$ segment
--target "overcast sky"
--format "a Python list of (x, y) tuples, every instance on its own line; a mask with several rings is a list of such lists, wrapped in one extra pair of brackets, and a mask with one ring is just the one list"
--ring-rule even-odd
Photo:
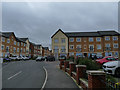
[(35, 43), (39, 43), (43, 45), (44, 46), (50, 46), (51, 42), (51, 37), (60, 27), (63, 31), (67, 32), (68, 31), (77, 31), (81, 32), (86, 31), (108, 30), (118, 30), (118, 3), (112, 3), (114, 2), (109, 3), (101, 2), (102, 3), (97, 2), (97, 3), (92, 2), (88, 3), (89, 2), (83, 3), (82, 2), (76, 3), (71, 2), (64, 3), (60, 2), (54, 3), (56, 2), (45, 2), (47, 3), (42, 2), (38, 3), (37, 1), (36, 3), (30, 2), (19, 3), (7, 2), (2, 4), (2, 25), (3, 31), (14, 31), (16, 36), (21, 37), (28, 37), (31, 41)]

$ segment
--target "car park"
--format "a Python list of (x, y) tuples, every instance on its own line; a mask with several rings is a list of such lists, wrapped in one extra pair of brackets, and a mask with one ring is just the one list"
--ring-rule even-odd
[(114, 75), (118, 77), (120, 77), (120, 61), (119, 60), (117, 61), (108, 62), (104, 64), (103, 63), (103, 67), (102, 65), (104, 71), (108, 74)]
[(103, 64), (107, 62), (113, 61), (117, 61), (117, 59), (112, 56), (109, 56), (105, 57), (101, 59), (97, 59), (96, 62), (100, 64)]
[(53, 56), (47, 56), (46, 61), (55, 61), (55, 57)]

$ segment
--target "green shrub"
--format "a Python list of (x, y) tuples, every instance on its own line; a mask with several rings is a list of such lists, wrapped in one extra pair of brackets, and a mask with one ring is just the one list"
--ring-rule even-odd
[(74, 56), (71, 56), (66, 59), (68, 61), (73, 61), (74, 63)]
[(100, 69), (99, 65), (94, 61), (90, 59), (86, 58), (79, 58), (77, 59), (76, 60), (77, 64), (84, 65), (86, 65), (88, 71), (89, 70), (96, 70)]

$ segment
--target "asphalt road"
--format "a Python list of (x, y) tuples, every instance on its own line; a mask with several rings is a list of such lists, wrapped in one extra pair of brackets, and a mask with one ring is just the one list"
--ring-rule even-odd
[(32, 60), (28, 61), (19, 61), (7, 63), (3, 64), (2, 77), (2, 87), (5, 88), (41, 88), (44, 82), (45, 78), (45, 72), (43, 68), (43, 65), (44, 63), (37, 62)]

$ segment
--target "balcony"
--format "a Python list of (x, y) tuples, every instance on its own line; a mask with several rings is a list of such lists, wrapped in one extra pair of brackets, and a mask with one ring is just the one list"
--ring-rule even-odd
[(82, 48), (78, 48), (77, 47), (76, 52), (81, 52), (82, 50)]
[(89, 52), (94, 52), (94, 48), (89, 48)]
[(105, 51), (111, 51), (111, 47), (105, 47)]

